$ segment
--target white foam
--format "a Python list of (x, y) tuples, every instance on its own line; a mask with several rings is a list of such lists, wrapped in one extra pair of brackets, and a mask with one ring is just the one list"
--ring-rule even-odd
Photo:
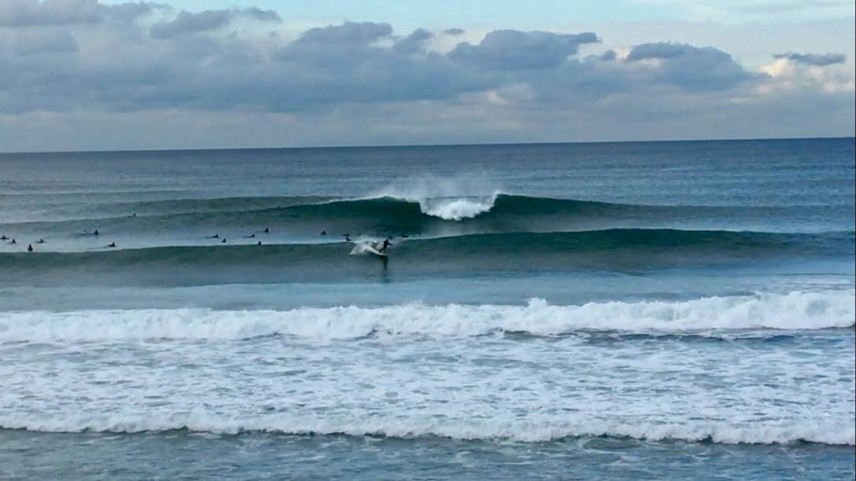
[(434, 198), (418, 199), (421, 211), (426, 214), (446, 220), (451, 220), (458, 221), (475, 217), (491, 210), (497, 197), (500, 192), (495, 192), (487, 197), (445, 198)]
[(465, 440), (509, 440), (519, 442), (543, 442), (574, 437), (596, 437), (600, 436), (623, 437), (654, 441), (673, 440), (695, 442), (708, 440), (723, 444), (785, 444), (804, 441), (832, 445), (856, 445), (856, 427), (837, 423), (807, 423), (803, 425), (785, 426), (763, 423), (752, 426), (735, 425), (725, 421), (707, 421), (685, 424), (641, 423), (580, 419), (562, 422), (556, 420), (538, 419), (530, 421), (418, 419), (377, 418), (373, 419), (343, 418), (325, 418), (276, 414), (244, 418), (197, 412), (143, 417), (132, 413), (75, 415), (64, 417), (34, 416), (0, 416), (0, 428), (21, 429), (44, 432), (81, 432), (86, 431), (120, 433), (158, 432), (185, 429), (194, 432), (225, 434), (236, 434), (244, 432), (270, 432), (301, 435), (310, 434), (343, 434), (353, 436), (380, 436), (402, 438), (434, 436)]
[(496, 198), (501, 192), (488, 181), (482, 178), (461, 177), (439, 178), (430, 176), (416, 181), (402, 182), (392, 185), (373, 193), (371, 197), (387, 197), (419, 203), (421, 212), (425, 214), (447, 220), (457, 221), (473, 218), (489, 211), (493, 208)]
[(494, 332), (525, 332), (541, 336), (559, 335), (580, 330), (613, 330), (635, 332), (677, 332), (709, 330), (756, 329), (816, 329), (852, 327), (856, 316), (853, 289), (812, 292), (795, 291), (785, 294), (759, 294), (748, 296), (710, 297), (685, 301), (615, 302), (589, 303), (581, 305), (551, 305), (541, 299), (533, 299), (526, 305), (425, 305), (421, 303), (369, 308), (365, 307), (301, 308), (283, 311), (265, 310), (234, 311), (202, 309), (87, 310), (61, 312), (39, 311), (0, 312), (0, 343), (27, 341), (35, 342), (62, 341), (66, 342), (139, 339), (241, 339), (279, 334), (309, 339), (353, 339), (375, 334), (381, 337), (418, 336), (441, 337), (463, 337), (484, 335)]

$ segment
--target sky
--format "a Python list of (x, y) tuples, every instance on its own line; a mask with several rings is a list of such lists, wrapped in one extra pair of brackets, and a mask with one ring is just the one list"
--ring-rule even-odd
[(0, 0), (0, 152), (548, 142), (577, 142), (854, 136), (855, 0), (551, 0), (373, 0), (159, 0), (155, 2), (114, 0)]

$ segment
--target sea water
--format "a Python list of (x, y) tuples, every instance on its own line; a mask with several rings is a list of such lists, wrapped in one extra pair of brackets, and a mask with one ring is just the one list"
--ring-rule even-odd
[[(0, 274), (0, 478), (7, 479), (559, 479), (854, 479), (854, 431), (854, 138), (793, 140), (33, 154), (0, 154)], [(365, 248), (391, 237), (388, 259), (378, 258)]]

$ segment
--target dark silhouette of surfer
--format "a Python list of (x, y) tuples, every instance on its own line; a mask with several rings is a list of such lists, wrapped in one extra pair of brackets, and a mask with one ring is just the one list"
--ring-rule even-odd
[(248, 236), (245, 236), (245, 238), (255, 238), (255, 234), (254, 233)]
[(6, 235), (2, 235), (2, 237), (0, 237), (0, 240), (4, 240), (4, 241), (9, 239)]
[(345, 243), (346, 242), (350, 242), (351, 241), (350, 234), (348, 233), (345, 234), (343, 234)]
[(328, 235), (327, 234), (326, 230), (322, 230), (320, 234), (320, 235), (324, 236)]
[(42, 238), (41, 238), (37, 241), (35, 242), (38, 244), (43, 244), (47, 242)]
[(12, 237), (10, 244), (16, 244), (16, 240), (13, 238)]
[(263, 233), (270, 233), (270, 230), (267, 226), (263, 231)]
[(34, 248), (33, 250), (32, 244), (29, 244), (27, 250), (29, 252), (33, 252)]
[(116, 242), (112, 242), (106, 246), (109, 248), (113, 248), (117, 247), (115, 243)]
[(258, 241), (257, 244), (257, 246), (262, 246), (262, 242), (260, 241)]
[(99, 236), (100, 234), (98, 230), (99, 229), (95, 229), (93, 233), (94, 236)]
[(219, 239), (220, 238), (219, 234), (215, 234), (211, 236), (207, 236), (207, 238), (215, 239)]
[(379, 252), (383, 252), (385, 253), (390, 245), (390, 240), (391, 239), (388, 238), (384, 239), (382, 246), (379, 250)]
[(221, 242), (222, 243), (226, 243), (227, 241), (226, 237), (225, 239), (224, 237)]

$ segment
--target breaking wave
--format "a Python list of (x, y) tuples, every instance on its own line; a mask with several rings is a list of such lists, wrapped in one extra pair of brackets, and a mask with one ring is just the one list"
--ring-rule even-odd
[(579, 305), (552, 305), (541, 299), (533, 299), (526, 305), (439, 305), (409, 304), (384, 307), (367, 307), (301, 308), (283, 311), (263, 310), (233, 311), (202, 309), (88, 310), (65, 312), (30, 311), (0, 313), (0, 343), (21, 342), (91, 342), (148, 339), (244, 339), (275, 335), (284, 335), (302, 339), (349, 340), (370, 336), (391, 337), (427, 336), (434, 338), (477, 336), (499, 333), (525, 333), (537, 336), (554, 336), (584, 331), (657, 332), (669, 333), (755, 329), (810, 330), (853, 327), (856, 316), (853, 290), (762, 294), (748, 296), (711, 297), (675, 302), (659, 301), (637, 302), (595, 302)]

